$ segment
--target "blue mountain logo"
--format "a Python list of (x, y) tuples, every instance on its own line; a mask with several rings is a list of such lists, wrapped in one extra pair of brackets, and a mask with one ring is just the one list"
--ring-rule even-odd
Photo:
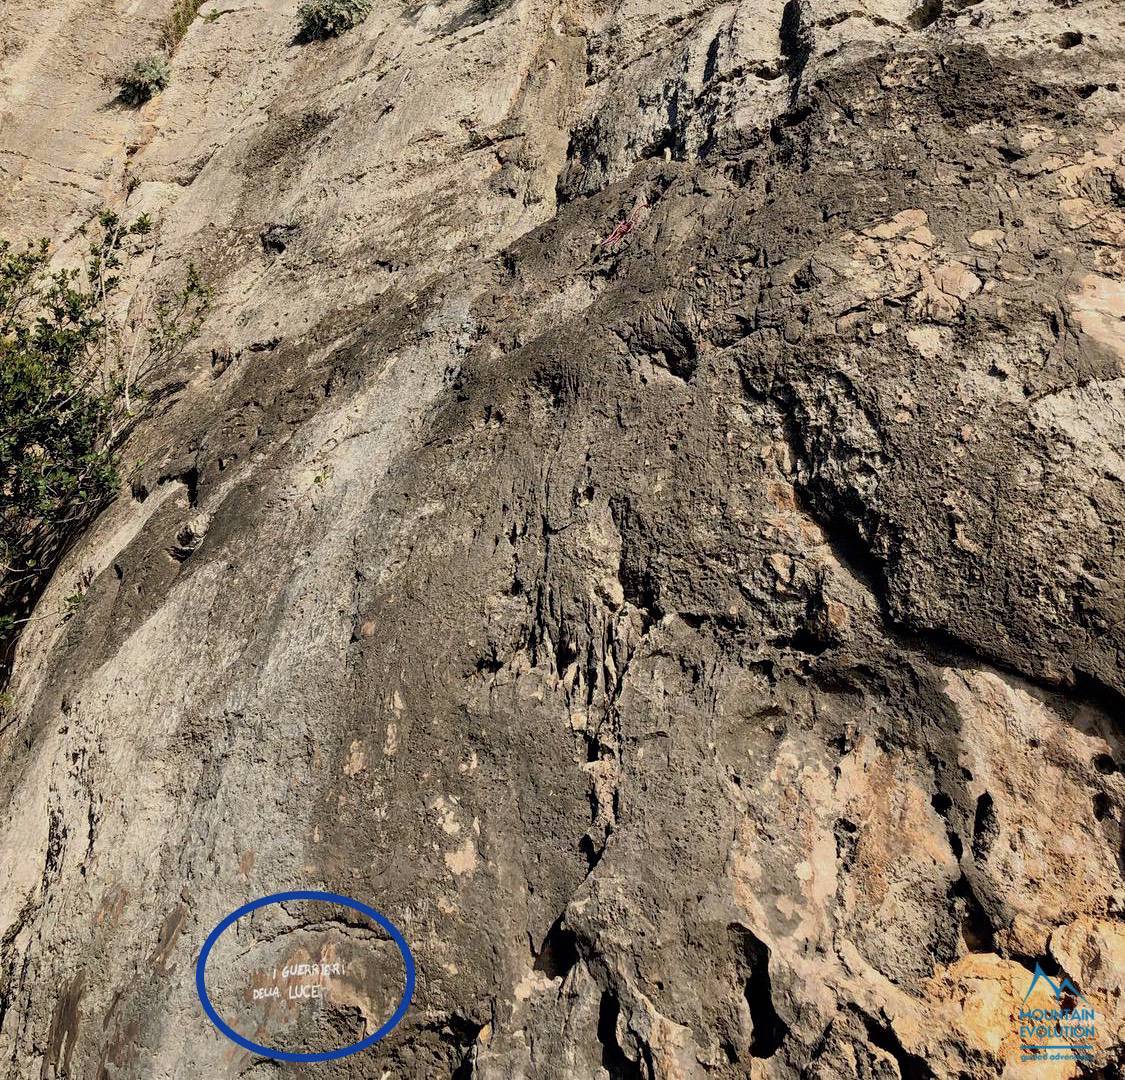
[(1041, 966), (1037, 961), (1032, 981), (1023, 1002), (1026, 1002), (1041, 979), (1050, 987), (1056, 1001), (1060, 1001), (1063, 995), (1067, 994), (1088, 1003), (1088, 999), (1077, 989), (1069, 979), (1064, 976), (1060, 982), (1056, 982), (1042, 970)]

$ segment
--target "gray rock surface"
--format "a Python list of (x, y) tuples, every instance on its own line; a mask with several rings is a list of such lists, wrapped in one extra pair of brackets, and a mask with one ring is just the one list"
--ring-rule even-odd
[[(142, 273), (153, 290), (195, 259), (217, 291), (213, 314), (155, 418), (126, 447), (129, 486), (66, 557), (21, 641), (10, 685), (16, 715), (0, 735), (0, 1063), (13, 1080), (296, 1076), (609, 1079), (1115, 1077), (1125, 1061), (1125, 745), (1125, 8), (1112, 0), (618, 0), (506, 0), (380, 5), (359, 29), (324, 43), (294, 41), (295, 0), (209, 1), (172, 58), (173, 83), (138, 113), (113, 102), (112, 75), (155, 43), (170, 4), (10, 0), (0, 17), (0, 234), (71, 236), (105, 203), (159, 222)], [(415, 1002), (397, 1032), (365, 1053), (323, 1065), (279, 1065), (242, 1052), (210, 1026), (196, 998), (193, 965), (209, 929), (238, 904), (283, 889), (330, 889), (371, 903), (401, 927), (419, 963)], [(1070, 978), (1099, 1010), (1095, 1061), (1021, 1064), (1016, 1013), (1036, 963)], [(92, 582), (78, 614), (64, 620), (63, 601), (83, 575)], [(381, 1023), (356, 999), (361, 1032)], [(279, 916), (279, 941), (307, 933)]]

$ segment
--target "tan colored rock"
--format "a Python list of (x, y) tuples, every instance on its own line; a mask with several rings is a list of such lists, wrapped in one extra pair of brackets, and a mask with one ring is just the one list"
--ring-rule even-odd
[(985, 249), (995, 247), (1003, 241), (1006, 235), (1004, 231), (999, 229), (981, 229), (975, 231), (969, 235), (968, 240), (971, 245), (978, 248)]
[(1108, 350), (1117, 360), (1121, 372), (1125, 373), (1125, 282), (1096, 275), (1088, 274), (1079, 280), (1077, 293), (1070, 298), (1080, 332), (1095, 346)]

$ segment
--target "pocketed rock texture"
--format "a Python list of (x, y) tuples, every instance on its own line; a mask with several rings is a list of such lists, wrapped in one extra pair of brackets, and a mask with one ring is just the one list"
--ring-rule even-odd
[[(0, 234), (72, 238), (103, 204), (158, 222), (139, 270), (154, 291), (194, 260), (217, 290), (210, 321), (125, 452), (126, 486), (57, 571), (18, 647), (0, 750), (0, 1071), (14, 1080), (289, 1077), (591, 1080), (1113, 1078), (1125, 1067), (1125, 745), (1125, 8), (1113, 0), (507, 0), (379, 5), (358, 29), (324, 43), (295, 41), (296, 0), (209, 1), (173, 55), (171, 86), (138, 111), (114, 101), (113, 75), (155, 46), (170, 3), (10, 0), (0, 19)], [(239, 904), (285, 889), (327, 889), (371, 904), (400, 927), (418, 962), (415, 1001), (396, 1032), (364, 1053), (318, 1065), (283, 1064), (244, 1053), (209, 1024), (195, 995), (194, 964), (209, 930)], [(1021, 1061), (1018, 1012), (1036, 966), (1076, 987), (1098, 1014), (1090, 1061)], [(350, 1039), (379, 1025), (360, 1009)], [(91, 582), (72, 618), (63, 599)]]

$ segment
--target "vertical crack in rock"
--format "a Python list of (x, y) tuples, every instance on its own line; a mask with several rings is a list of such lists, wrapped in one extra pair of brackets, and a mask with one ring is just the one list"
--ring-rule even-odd
[(733, 927), (732, 931), (741, 942), (742, 954), (738, 962), (745, 972), (744, 996), (749, 1009), (752, 1026), (750, 1053), (754, 1058), (771, 1058), (781, 1046), (790, 1029), (778, 1015), (773, 1000), (769, 967), (770, 951), (753, 933), (743, 927)]
[(625, 1053), (619, 1042), (620, 1004), (616, 995), (611, 990), (606, 990), (601, 995), (598, 1008), (597, 1037), (602, 1048), (601, 1063), (609, 1080), (648, 1080), (652, 1071), (645, 1070), (639, 1062)]

